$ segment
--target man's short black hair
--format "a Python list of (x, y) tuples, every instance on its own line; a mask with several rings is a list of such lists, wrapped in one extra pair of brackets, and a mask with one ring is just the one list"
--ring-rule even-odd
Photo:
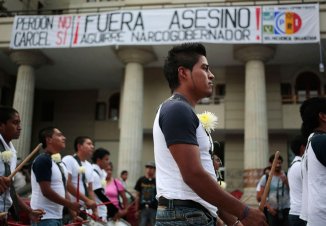
[(121, 177), (124, 173), (125, 174), (129, 172), (126, 170), (122, 170), (120, 174)]
[(194, 65), (197, 63), (200, 56), (206, 56), (206, 50), (204, 46), (202, 44), (198, 43), (185, 43), (174, 47), (169, 51), (163, 68), (164, 74), (168, 82), (170, 88), (172, 92), (181, 84), (179, 84), (178, 73), (178, 69), (181, 65), (182, 66), (188, 69), (192, 70)]
[[(271, 155), (269, 159), (269, 163), (271, 163), (272, 164), (275, 157), (275, 154)], [(283, 164), (283, 159), (281, 155), (279, 155), (278, 160), (280, 160)]]
[(300, 156), (300, 149), (302, 145), (306, 146), (307, 142), (307, 139), (302, 136), (303, 135), (299, 135), (295, 137), (291, 142), (290, 146), (292, 151), (296, 156)]
[(92, 159), (93, 163), (96, 163), (97, 159), (103, 159), (106, 155), (110, 155), (110, 154), (109, 150), (103, 148), (99, 148), (95, 150), (92, 156)]
[(9, 120), (16, 114), (18, 114), (18, 111), (11, 107), (7, 106), (0, 106), (0, 123), (5, 123)]
[(86, 136), (79, 136), (75, 138), (74, 143), (74, 149), (76, 153), (78, 150), (78, 145), (80, 145), (84, 144), (85, 140), (88, 139), (92, 140), (90, 137)]
[(42, 148), (46, 148), (47, 147), (46, 138), (51, 137), (52, 137), (54, 133), (54, 129), (57, 127), (49, 126), (51, 127), (47, 127), (40, 130), (38, 136), (40, 144), (41, 142), (42, 144)]
[(324, 97), (316, 97), (305, 100), (300, 107), (300, 114), (303, 122), (301, 128), (301, 132), (303, 136), (307, 139), (312, 132), (314, 132), (315, 129), (320, 126), (319, 123), (319, 113), (326, 113), (326, 98)]

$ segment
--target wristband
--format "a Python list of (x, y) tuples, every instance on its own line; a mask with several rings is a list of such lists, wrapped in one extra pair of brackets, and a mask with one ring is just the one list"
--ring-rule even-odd
[(244, 220), (248, 215), (249, 213), (249, 207), (247, 204), (244, 209), (241, 217), (237, 219), (240, 221)]

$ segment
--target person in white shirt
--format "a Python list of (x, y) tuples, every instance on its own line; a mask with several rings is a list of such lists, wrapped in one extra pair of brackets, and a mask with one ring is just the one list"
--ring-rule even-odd
[(126, 170), (122, 170), (120, 174), (120, 180), (122, 184), (127, 191), (128, 188), (127, 182), (128, 176), (128, 171)]
[[(61, 161), (60, 153), (65, 147), (65, 141), (66, 139), (61, 131), (54, 127), (49, 127), (42, 129), (39, 133), (39, 139), (45, 152), (37, 156), (33, 162), (31, 174), (32, 191), (31, 202), (31, 208), (44, 208), (45, 214), (40, 222), (33, 224), (39, 226), (59, 226), (63, 225), (62, 218), (63, 220), (63, 207), (65, 206), (73, 211), (78, 212), (80, 207), (79, 203), (70, 201), (66, 191), (66, 185), (68, 174), (66, 167)], [(76, 212), (72, 215), (76, 217)]]
[(114, 219), (119, 218), (118, 209), (110, 200), (105, 194), (104, 190), (106, 185), (106, 174), (105, 169), (109, 166), (110, 162), (110, 152), (107, 150), (103, 148), (100, 148), (96, 149), (92, 157), (93, 167), (94, 171), (93, 176), (93, 189), (96, 196), (96, 202), (99, 204), (103, 203), (107, 203), (106, 205), (102, 205), (98, 206), (98, 213), (101, 220), (105, 222), (109, 219), (112, 218)]
[[(79, 136), (74, 140), (75, 155), (69, 155), (65, 156), (62, 160), (65, 164), (67, 168), (69, 174), (67, 182), (67, 187), (68, 191), (71, 195), (71, 199), (75, 199), (79, 198), (80, 205), (86, 205), (87, 208), (91, 208), (94, 218), (98, 218), (97, 208), (95, 196), (93, 189), (93, 168), (90, 162), (86, 161), (90, 159), (94, 150), (94, 146), (92, 141), (90, 137), (84, 136)], [(85, 220), (87, 216), (81, 212), (80, 216)], [(80, 172), (79, 181), (78, 183), (78, 175)], [(77, 187), (79, 188), (77, 192)]]
[(290, 209), (288, 218), (289, 226), (305, 226), (306, 222), (299, 218), (301, 210), (302, 200), (302, 185), (301, 164), (302, 156), (304, 153), (307, 141), (303, 136), (299, 135), (294, 138), (291, 142), (291, 146), (290, 146), (292, 151), (295, 155), (295, 157), (290, 165), (288, 172), (288, 180), (290, 191)]
[(302, 158), (301, 168), (302, 176), (302, 206), (300, 216), (301, 219), (306, 220), (308, 226), (326, 226), (326, 153), (325, 149), (326, 145), (326, 97), (315, 97), (305, 100), (300, 107), (300, 112), (303, 123), (301, 129), (302, 134), (307, 140), (307, 146), (304, 154)]
[(222, 219), (227, 225), (236, 225), (253, 226), (258, 225), (263, 226), (267, 224), (264, 214), (257, 209), (251, 208), (224, 191), (218, 184), (210, 152), (212, 145), (209, 136), (194, 111), (195, 106), (201, 99), (212, 95), (214, 84), (213, 85), (214, 76), (209, 66), (204, 45), (197, 43), (185, 43), (174, 47), (169, 51), (164, 67), (164, 74), (169, 84), (172, 96), (161, 104), (155, 118), (153, 128), (154, 152), (156, 167), (156, 181), (158, 205), (156, 217), (156, 225), (162, 226), (175, 225), (189, 225), (189, 221), (194, 225), (216, 226), (217, 207)]
[[(17, 207), (20, 207), (20, 209), (28, 213), (32, 221), (36, 222), (40, 220), (44, 213), (44, 209), (36, 209), (34, 210), (27, 205), (18, 195), (9, 191), (14, 188), (11, 184), (12, 182), (8, 178), (9, 173), (14, 171), (16, 167), (17, 159), (16, 151), (11, 141), (19, 138), (21, 130), (20, 122), (21, 123), (20, 117), (18, 111), (11, 107), (5, 106), (0, 106), (0, 142), (1, 156), (5, 151), (7, 158), (3, 158), (0, 161), (0, 212), (8, 212), (9, 208), (13, 205), (13, 199), (11, 198), (17, 199)], [(6, 224), (7, 218), (0, 218), (0, 224)], [(19, 214), (18, 212), (15, 214)]]

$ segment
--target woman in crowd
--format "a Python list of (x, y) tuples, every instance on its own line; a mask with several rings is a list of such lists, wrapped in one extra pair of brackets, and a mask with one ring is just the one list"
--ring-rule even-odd
[[(126, 215), (127, 211), (127, 200), (124, 187), (120, 181), (119, 179), (115, 179), (112, 174), (113, 169), (113, 165), (111, 161), (109, 165), (106, 169), (107, 176), (106, 177), (106, 181), (107, 183), (105, 189), (105, 194), (118, 209), (119, 209), (122, 216)], [(121, 201), (120, 201), (122, 198), (122, 204)]]

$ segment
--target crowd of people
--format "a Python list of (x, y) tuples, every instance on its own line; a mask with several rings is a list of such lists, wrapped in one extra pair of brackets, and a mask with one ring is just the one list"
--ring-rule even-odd
[[(0, 106), (0, 147), (2, 163), (0, 167), (0, 190), (1, 195), (0, 202), (1, 213), (11, 212), (0, 217), (2, 226), (9, 218), (16, 221), (20, 221), (21, 210), (27, 212), (32, 225), (45, 226), (53, 226), (67, 224), (74, 222), (81, 222), (91, 218), (102, 223), (113, 220), (118, 220), (128, 222), (133, 226), (150, 224), (154, 226), (157, 204), (156, 198), (155, 167), (155, 162), (148, 162), (145, 167), (145, 176), (140, 177), (135, 186), (136, 194), (129, 193), (126, 186), (128, 171), (121, 172), (121, 179), (114, 178), (112, 174), (113, 164), (110, 160), (110, 154), (109, 150), (102, 148), (95, 149), (92, 139), (87, 136), (79, 136), (75, 138), (74, 143), (75, 153), (61, 158), (61, 152), (66, 146), (66, 139), (62, 131), (55, 127), (46, 127), (39, 132), (39, 141), (42, 145), (42, 150), (33, 161), (29, 168), (24, 167), (16, 176), (15, 184), (7, 178), (16, 166), (16, 151), (11, 141), (19, 138), (21, 129), (19, 113), (11, 107)], [(30, 205), (21, 198), (17, 191), (26, 186), (26, 181), (31, 183)]]
[[(316, 97), (304, 101), (300, 109), (300, 113), (303, 121), (300, 135), (295, 136), (291, 142), (290, 147), (295, 156), (289, 166), (287, 175), (282, 169), (283, 158), (279, 156), (271, 182), (268, 194), (268, 199), (265, 208), (265, 212), (267, 220), (270, 226), (303, 226), (308, 225), (321, 226), (326, 224), (326, 194), (325, 190), (326, 166), (326, 154), (325, 150), (326, 140), (326, 99), (322, 97)], [(257, 186), (257, 200), (259, 203), (268, 178), (268, 174), (264, 173)], [(269, 160), (271, 165), (275, 156), (271, 156)], [(265, 168), (270, 170), (270, 166)]]
[[(16, 218), (20, 210), (27, 212), (33, 225), (50, 226), (62, 225), (73, 221), (82, 222), (88, 217), (104, 222), (119, 219), (129, 219), (131, 225), (147, 226), (198, 225), (266, 226), (295, 225), (322, 226), (326, 225), (326, 134), (326, 98), (320, 97), (308, 99), (301, 105), (300, 112), (302, 120), (302, 135), (293, 140), (291, 147), (296, 156), (291, 164), (287, 175), (282, 169), (283, 157), (279, 157), (271, 180), (267, 168), (257, 186), (257, 200), (260, 201), (268, 180), (271, 182), (264, 213), (257, 209), (247, 205), (223, 190), (218, 180), (218, 170), (220, 162), (213, 152), (214, 146), (209, 130), (199, 119), (194, 111), (194, 107), (199, 100), (212, 94), (214, 76), (209, 67), (205, 47), (198, 43), (186, 43), (174, 47), (170, 50), (164, 65), (164, 73), (172, 93), (171, 97), (160, 105), (156, 115), (153, 127), (154, 152), (155, 162), (148, 162), (145, 166), (145, 175), (139, 178), (135, 186), (136, 194), (132, 196), (127, 189), (127, 171), (121, 172), (121, 180), (112, 176), (113, 164), (110, 160), (110, 152), (102, 147), (95, 150), (92, 138), (85, 136), (78, 136), (74, 143), (75, 153), (61, 158), (60, 152), (66, 147), (66, 138), (59, 128), (49, 127), (42, 129), (39, 133), (39, 140), (44, 151), (34, 159), (30, 173), (31, 188), (32, 192), (30, 206), (25, 203), (15, 191), (13, 184), (7, 176), (15, 169), (17, 158), (15, 149), (11, 141), (19, 138), (21, 129), (19, 112), (10, 107), (0, 106), (0, 149), (2, 160), (0, 164), (0, 209), (3, 214), (11, 210), (11, 217)], [(128, 211), (133, 208), (139, 220), (128, 218)], [(0, 223), (7, 222), (6, 214), (0, 217)], [(271, 156), (271, 164), (275, 156)]]

